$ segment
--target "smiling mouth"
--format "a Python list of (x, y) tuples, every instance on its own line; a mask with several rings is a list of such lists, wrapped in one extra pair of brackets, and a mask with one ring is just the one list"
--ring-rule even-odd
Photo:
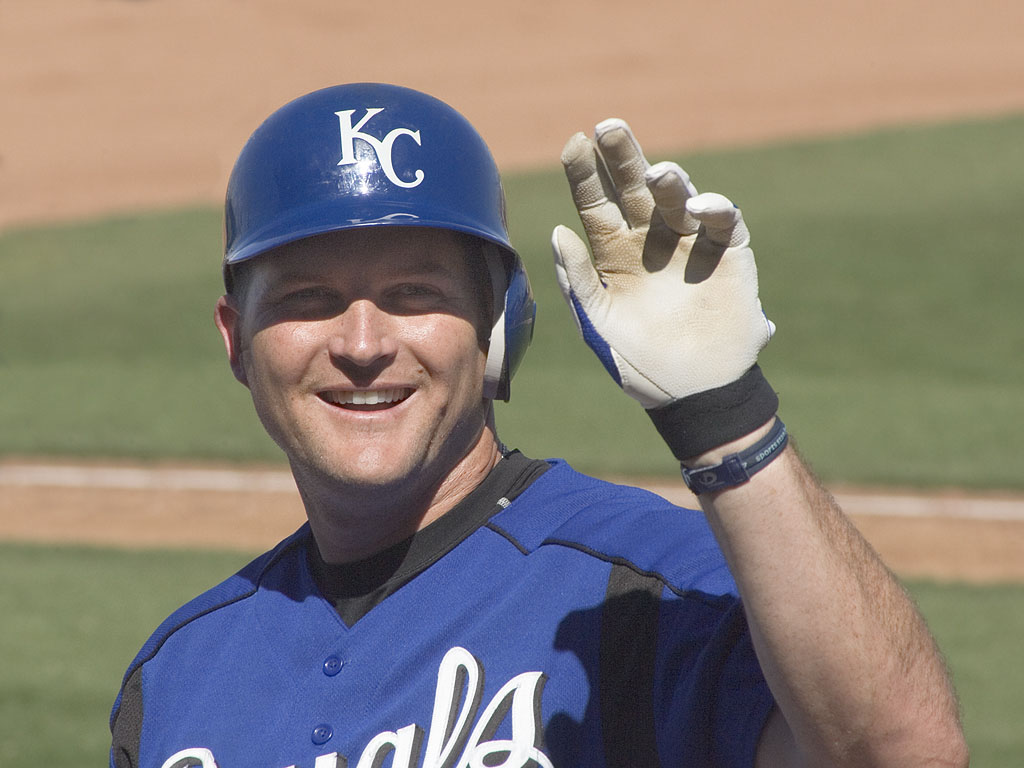
[(387, 388), (389, 389), (326, 391), (318, 393), (320, 398), (324, 401), (347, 410), (364, 411), (384, 410), (396, 406), (408, 398), (414, 391), (410, 388)]

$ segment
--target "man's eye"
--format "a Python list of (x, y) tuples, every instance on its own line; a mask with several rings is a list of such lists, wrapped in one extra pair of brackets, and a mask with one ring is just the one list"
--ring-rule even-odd
[(303, 318), (310, 319), (326, 316), (337, 311), (338, 301), (336, 296), (330, 289), (320, 286), (307, 286), (283, 291), (279, 295), (268, 298), (264, 305), (264, 311), (268, 317), (279, 318)]
[(296, 302), (309, 301), (316, 301), (328, 298), (329, 293), (326, 289), (316, 286), (311, 286), (289, 292), (284, 298), (285, 302), (292, 301)]
[(440, 296), (440, 292), (436, 287), (424, 284), (402, 284), (395, 289), (395, 293), (399, 296), (412, 298), (423, 297), (435, 297)]

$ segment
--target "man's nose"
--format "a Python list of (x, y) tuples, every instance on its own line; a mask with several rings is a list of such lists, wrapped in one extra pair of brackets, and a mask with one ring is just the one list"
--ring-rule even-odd
[(335, 325), (328, 343), (328, 350), (333, 359), (348, 361), (359, 366), (365, 367), (394, 355), (397, 348), (393, 318), (370, 300), (362, 299), (350, 303), (342, 314), (335, 318)]

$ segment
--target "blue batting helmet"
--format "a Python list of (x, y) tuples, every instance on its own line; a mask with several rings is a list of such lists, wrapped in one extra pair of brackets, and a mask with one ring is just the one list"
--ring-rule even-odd
[(225, 203), (225, 281), (229, 280), (231, 266), (293, 241), (327, 232), (372, 226), (414, 226), (439, 228), (469, 234), (495, 246), (483, 249), (497, 300), (485, 376), (485, 395), (508, 400), (510, 380), (531, 341), (535, 312), (531, 288), (519, 256), (509, 242), (504, 195), (497, 167), (483, 139), (464, 117), (442, 101), (418, 91), (388, 84), (358, 83), (325, 88), (297, 98), (270, 115), (246, 142), (229, 178)]

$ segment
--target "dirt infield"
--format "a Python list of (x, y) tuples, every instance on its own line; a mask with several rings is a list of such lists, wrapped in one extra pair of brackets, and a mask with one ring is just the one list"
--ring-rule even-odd
[[(660, 0), (621, 4), (602, 0), (508, 3), (398, 2), (359, 5), (328, 0), (37, 0), (5, 4), (0, 12), (0, 90), (6, 115), (0, 123), (0, 227), (143, 208), (218, 201), (232, 162), (249, 131), (270, 111), (299, 93), (341, 81), (386, 80), (427, 90), (453, 103), (479, 127), (505, 169), (553, 163), (568, 135), (613, 114), (630, 120), (649, 153), (839, 132), (902, 123), (1024, 110), (1024, 4), (1001, 0), (866, 0), (860, 3), (755, 0), (741, 5)], [(131, 544), (265, 546), (302, 520), (294, 489), (239, 490), (192, 487), (35, 484), (0, 481), (0, 537)], [(905, 514), (906, 505), (886, 495), (889, 513), (849, 511), (897, 572), (984, 581), (1024, 576), (1024, 523), (1021, 519)], [(975, 501), (945, 497), (926, 500), (925, 508), (961, 510)], [(855, 506), (866, 495), (850, 492), (841, 497)]]
[[(289, 474), (282, 469), (121, 465), (72, 465), (7, 462), (0, 462), (0, 540), (97, 544), (120, 546), (222, 548), (257, 551), (268, 547), (297, 528), (305, 520), (302, 506)], [(985, 583), (1024, 580), (1024, 498), (989, 495), (939, 494), (927, 496), (838, 488), (835, 495), (892, 569), (904, 576)], [(630, 480), (683, 505), (694, 506), (694, 499), (681, 483), (639, 480)]]
[(479, 127), (503, 168), (554, 163), (567, 136), (612, 115), (629, 119), (648, 152), (834, 132), (904, 122), (1024, 110), (1024, 46), (1020, 45), (1024, 5), (1010, 0), (894, 0), (703, 3), (657, 0), (628, 3), (607, 0), (520, 0), (514, 3), (423, 2), (353, 3), (318, 0), (34, 0), (4, 3), (0, 12), (0, 86), (5, 118), (0, 124), (0, 225), (221, 198), (229, 168), (248, 133), (273, 109), (302, 92), (338, 82), (381, 79), (423, 89), (453, 103)]

